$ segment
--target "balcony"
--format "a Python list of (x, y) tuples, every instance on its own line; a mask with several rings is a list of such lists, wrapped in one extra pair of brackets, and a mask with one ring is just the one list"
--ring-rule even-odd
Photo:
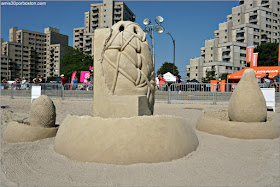
[(121, 11), (114, 11), (114, 14), (116, 14), (120, 15), (121, 13)]
[(222, 56), (224, 58), (228, 58), (229, 56), (229, 59), (231, 55), (229, 54), (231, 53), (223, 53)]
[(85, 42), (85, 46), (91, 46), (92, 43), (91, 42), (87, 42), (86, 44)]
[(121, 20), (121, 17), (114, 17), (114, 20)]
[(222, 52), (230, 52), (232, 50), (229, 48), (222, 48)]
[(99, 9), (96, 7), (92, 7), (92, 11), (97, 11)]
[(92, 21), (98, 21), (98, 19), (99, 18), (96, 17), (92, 18)]
[(54, 58), (50, 58), (50, 61), (53, 62), (54, 60)]
[(249, 15), (252, 16), (257, 16), (259, 14), (256, 12), (250, 12)]
[(98, 15), (98, 11), (93, 11), (92, 14), (94, 16)]
[(238, 29), (240, 30), (236, 30), (237, 35), (238, 34), (243, 33), (246, 31), (244, 30)]
[(243, 36), (236, 36), (236, 40), (244, 40), (246, 38)]

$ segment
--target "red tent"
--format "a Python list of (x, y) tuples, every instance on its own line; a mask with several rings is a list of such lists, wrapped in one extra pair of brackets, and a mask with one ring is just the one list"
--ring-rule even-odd
[(227, 78), (230, 79), (241, 79), (242, 76), (244, 71), (247, 69), (253, 69), (255, 70), (256, 78), (260, 79), (262, 77), (267, 73), (269, 73), (269, 78), (271, 79), (275, 77), (273, 76), (276, 76), (280, 71), (280, 66), (260, 66), (258, 67), (247, 67), (239, 71), (232, 74), (227, 75)]

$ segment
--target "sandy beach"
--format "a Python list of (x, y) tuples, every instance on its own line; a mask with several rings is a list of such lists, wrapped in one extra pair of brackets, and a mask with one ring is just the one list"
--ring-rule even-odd
[[(199, 140), (199, 145), (198, 149), (185, 157), (169, 162), (150, 164), (116, 165), (92, 163), (85, 163), (71, 160), (64, 156), (57, 154), (53, 149), (54, 138), (52, 138), (26, 143), (8, 143), (1, 141), (1, 186), (280, 186), (280, 145), (279, 138), (275, 139), (259, 140), (244, 140), (208, 134), (195, 129), (196, 122), (203, 111), (227, 109), (227, 103), (219, 103), (215, 105), (196, 102), (190, 103), (181, 102), (169, 104), (165, 102), (156, 102), (155, 107), (155, 115), (170, 115), (184, 118), (194, 128)], [(27, 123), (31, 104), (29, 98), (19, 98), (13, 99), (1, 96), (1, 106), (6, 106), (6, 108), (1, 108), (1, 136), (10, 121), (23, 121)], [(91, 115), (93, 109), (91, 100), (67, 100), (53, 99), (57, 113), (57, 124), (60, 124), (68, 114), (77, 115)], [(279, 115), (279, 103), (275, 113), (268, 110), (268, 116), (273, 118)]]

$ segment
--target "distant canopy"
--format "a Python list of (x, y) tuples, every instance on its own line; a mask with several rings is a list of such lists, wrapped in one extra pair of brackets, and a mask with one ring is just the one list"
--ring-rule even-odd
[(247, 69), (254, 69), (255, 71), (256, 78), (260, 79), (261, 78), (267, 73), (269, 73), (269, 78), (271, 79), (275, 76), (280, 72), (280, 66), (261, 66), (259, 67), (247, 67), (239, 71), (232, 74), (227, 75), (227, 78), (230, 79), (241, 79), (242, 76), (244, 71)]

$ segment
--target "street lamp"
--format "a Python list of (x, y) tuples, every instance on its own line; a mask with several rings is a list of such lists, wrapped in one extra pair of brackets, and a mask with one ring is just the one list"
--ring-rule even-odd
[(166, 34), (170, 35), (173, 42), (173, 48), (174, 46), (173, 51), (173, 75), (175, 75), (175, 40), (169, 32)]
[[(157, 16), (155, 20), (156, 24), (150, 25), (151, 23), (150, 19), (146, 18), (143, 21), (143, 25), (144, 23), (145, 27), (144, 31), (146, 35), (149, 35), (149, 33), (152, 40), (152, 54), (154, 68), (155, 66), (155, 55), (154, 38), (154, 31), (155, 29), (157, 33), (163, 33), (164, 31), (164, 29), (162, 25), (160, 24), (164, 21), (163, 17), (159, 16)], [(151, 30), (151, 35), (150, 33)]]

